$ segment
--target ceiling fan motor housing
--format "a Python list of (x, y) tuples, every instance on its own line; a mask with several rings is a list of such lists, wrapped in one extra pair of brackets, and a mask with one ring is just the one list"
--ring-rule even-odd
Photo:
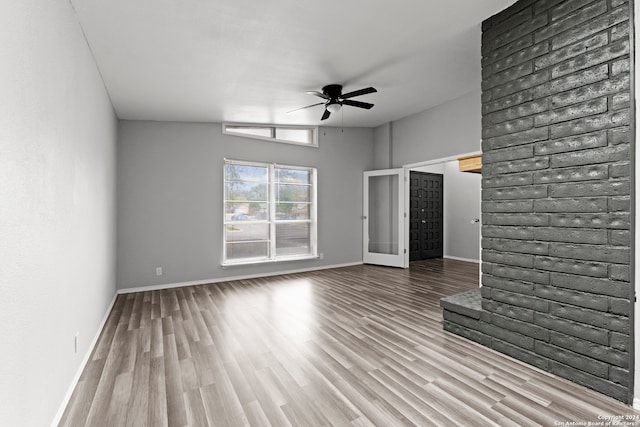
[(342, 85), (336, 84), (329, 84), (331, 85), (327, 85), (322, 88), (322, 92), (327, 95), (333, 100), (337, 100), (337, 98), (341, 96), (342, 92)]

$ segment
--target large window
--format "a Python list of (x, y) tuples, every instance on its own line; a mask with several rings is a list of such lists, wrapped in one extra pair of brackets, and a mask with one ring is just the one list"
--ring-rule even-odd
[(298, 126), (288, 125), (270, 125), (248, 124), (237, 124), (223, 123), (223, 133), (231, 135), (240, 136), (256, 139), (317, 147), (318, 146), (317, 137), (317, 127)]
[(223, 264), (241, 264), (317, 257), (316, 239), (316, 172), (315, 168), (225, 160), (224, 177), (224, 255)]

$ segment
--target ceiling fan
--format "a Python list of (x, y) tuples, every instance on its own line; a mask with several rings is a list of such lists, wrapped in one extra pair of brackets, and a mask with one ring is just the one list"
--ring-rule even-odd
[(342, 94), (342, 85), (336, 84), (331, 84), (323, 87), (322, 92), (316, 91), (307, 91), (307, 93), (323, 98), (325, 101), (297, 109), (287, 112), (289, 113), (321, 105), (325, 105), (325, 110), (320, 120), (325, 120), (329, 118), (330, 114), (339, 111), (343, 105), (347, 105), (360, 108), (371, 109), (374, 105), (374, 104), (352, 100), (349, 98), (377, 92), (376, 88), (370, 87)]

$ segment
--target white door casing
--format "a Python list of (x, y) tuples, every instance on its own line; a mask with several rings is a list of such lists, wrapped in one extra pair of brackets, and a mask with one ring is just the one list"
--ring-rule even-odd
[(406, 250), (405, 243), (405, 172), (404, 168), (367, 171), (363, 173), (363, 263), (404, 268), (408, 268), (408, 259), (405, 255)]

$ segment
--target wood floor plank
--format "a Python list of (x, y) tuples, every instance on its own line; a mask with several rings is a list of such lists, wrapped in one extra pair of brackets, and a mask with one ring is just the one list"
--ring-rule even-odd
[(187, 418), (187, 425), (192, 426), (207, 426), (208, 424), (206, 411), (202, 400), (202, 396), (199, 388), (193, 388), (195, 389), (190, 389), (184, 392), (185, 403)]
[(162, 328), (162, 318), (156, 317), (157, 318), (152, 318), (151, 323), (150, 346), (151, 358), (163, 357), (164, 353), (163, 333)]
[[(166, 396), (165, 369), (163, 357), (158, 357), (150, 359), (149, 387), (149, 399), (148, 426), (168, 427), (168, 410)], [(144, 422), (144, 415), (141, 415), (139, 422), (142, 426)], [(134, 425), (138, 420), (132, 418), (131, 421)]]
[(478, 264), (454, 260), (436, 259), (411, 263), (409, 270), (362, 265), (303, 273), (119, 295), (62, 418), (60, 426), (283, 426), (528, 426), (553, 426), (557, 422), (597, 422), (600, 415), (640, 415), (628, 406), (607, 397), (444, 331), (439, 298), (477, 287)]
[[(285, 404), (286, 400), (278, 395), (276, 390), (270, 389), (269, 384), (260, 379), (261, 375), (261, 371), (247, 369), (243, 371), (245, 375), (245, 379), (251, 388), (256, 397), (256, 403), (268, 421), (273, 426), (290, 426), (290, 423), (282, 411), (281, 406)], [(248, 368), (247, 364), (242, 366)], [(250, 415), (247, 419), (251, 419)]]
[(175, 324), (173, 325), (175, 333), (176, 346), (178, 358), (180, 360), (190, 359), (192, 357), (189, 343), (184, 327), (184, 321), (179, 320), (173, 323)]
[(133, 376), (132, 372), (124, 372), (116, 376), (116, 380), (113, 389), (107, 413), (106, 419), (100, 420), (107, 425), (122, 426), (126, 423), (128, 405), (132, 396), (131, 395)]
[(363, 393), (361, 389), (359, 390), (355, 382), (349, 382), (345, 380), (338, 380), (334, 385), (364, 416), (360, 419), (365, 419), (374, 425), (381, 426), (393, 426), (399, 424), (399, 419), (380, 405), (374, 397), (370, 399), (366, 397), (366, 393)]
[(264, 412), (262, 408), (257, 401), (251, 401), (245, 409), (249, 424), (254, 427), (272, 427), (272, 425)]
[(458, 402), (458, 407), (465, 406), (476, 412), (480, 418), (484, 418), (500, 426), (509, 425), (509, 420), (501, 414), (495, 411), (490, 410), (491, 406), (500, 400), (484, 395), (481, 390), (478, 390), (464, 383), (457, 382), (455, 379), (442, 377), (432, 383), (442, 391), (443, 395), (447, 396), (451, 402)]
[(87, 425), (98, 425), (105, 420), (108, 414), (111, 401), (114, 396), (114, 390), (118, 376), (121, 372), (121, 365), (128, 352), (127, 327), (126, 323), (119, 322), (112, 342), (113, 350), (109, 352), (97, 386), (96, 391), (87, 418)]
[(142, 301), (139, 328), (143, 329), (151, 327), (151, 312), (152, 308), (151, 303), (151, 296), (150, 292), (140, 292), (143, 296)]
[(411, 385), (408, 387), (400, 383), (393, 378), (380, 371), (374, 371), (369, 374), (383, 387), (379, 389), (380, 394), (386, 402), (396, 408), (400, 409), (402, 415), (417, 425), (459, 425), (455, 420), (455, 414), (452, 412), (447, 413), (439, 411), (434, 405), (434, 400), (422, 399), (427, 395), (426, 388)]
[(125, 426), (129, 427), (144, 426), (148, 425), (149, 402), (150, 400), (149, 380), (151, 364), (150, 356), (149, 352), (140, 352), (136, 360), (136, 364), (134, 369), (131, 389), (131, 393), (127, 408)]
[(174, 334), (164, 335), (164, 358), (166, 396), (168, 415), (168, 425), (172, 427), (187, 426), (187, 418), (185, 404), (183, 395), (184, 391), (180, 363), (178, 359)]

